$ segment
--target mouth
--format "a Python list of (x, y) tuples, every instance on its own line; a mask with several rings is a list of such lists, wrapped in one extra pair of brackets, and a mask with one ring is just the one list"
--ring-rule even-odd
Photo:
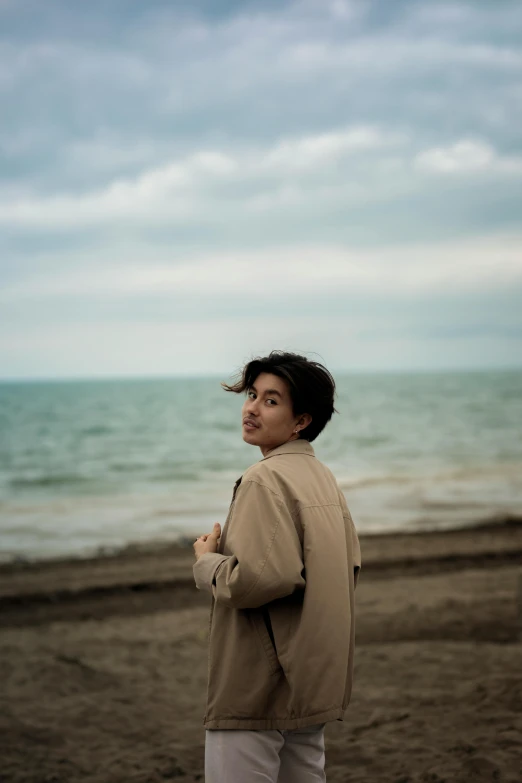
[(259, 428), (259, 424), (258, 426), (253, 420), (249, 419), (244, 419), (243, 424), (244, 428), (248, 430), (253, 430)]

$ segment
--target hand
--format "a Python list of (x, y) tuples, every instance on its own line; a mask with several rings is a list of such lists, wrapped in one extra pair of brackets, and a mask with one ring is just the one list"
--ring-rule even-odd
[(221, 528), (220, 524), (216, 522), (214, 525), (213, 531), (209, 534), (204, 534), (197, 539), (193, 546), (196, 558), (197, 561), (200, 556), (208, 552), (217, 552), (218, 540), (221, 534)]

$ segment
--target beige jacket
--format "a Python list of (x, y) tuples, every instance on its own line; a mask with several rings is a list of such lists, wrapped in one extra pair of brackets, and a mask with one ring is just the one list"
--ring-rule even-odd
[(193, 566), (196, 586), (211, 593), (207, 708), (203, 723), (207, 729), (293, 729), (343, 718), (351, 695), (354, 649), (354, 591), (361, 563), (359, 542), (345, 499), (331, 471), (316, 458), (310, 442), (300, 439), (278, 446), (246, 471), (236, 483), (228, 516), (222, 531), (218, 553), (204, 553)]

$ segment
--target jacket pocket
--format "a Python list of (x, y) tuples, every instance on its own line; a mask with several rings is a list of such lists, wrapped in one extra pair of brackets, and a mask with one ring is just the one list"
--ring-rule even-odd
[(269, 610), (262, 606), (260, 609), (250, 610), (250, 615), (258, 641), (269, 666), (269, 669), (272, 674), (278, 673), (283, 670), (278, 658), (271, 622)]

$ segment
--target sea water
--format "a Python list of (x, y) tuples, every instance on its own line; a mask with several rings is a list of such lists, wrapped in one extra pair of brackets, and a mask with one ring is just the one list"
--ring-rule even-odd
[[(262, 457), (258, 448), (244, 444), (241, 434), (242, 395), (224, 392), (218, 378), (168, 379), (8, 382), (0, 383), (0, 558), (4, 560), (111, 552), (132, 543), (175, 540), (211, 531), (214, 521), (224, 522), (234, 482), (247, 467)], [(338, 412), (313, 444), (317, 457), (332, 469), (344, 492), (358, 530), (364, 533), (461, 527), (522, 512), (522, 371), (336, 375), (338, 390), (336, 405)]]

